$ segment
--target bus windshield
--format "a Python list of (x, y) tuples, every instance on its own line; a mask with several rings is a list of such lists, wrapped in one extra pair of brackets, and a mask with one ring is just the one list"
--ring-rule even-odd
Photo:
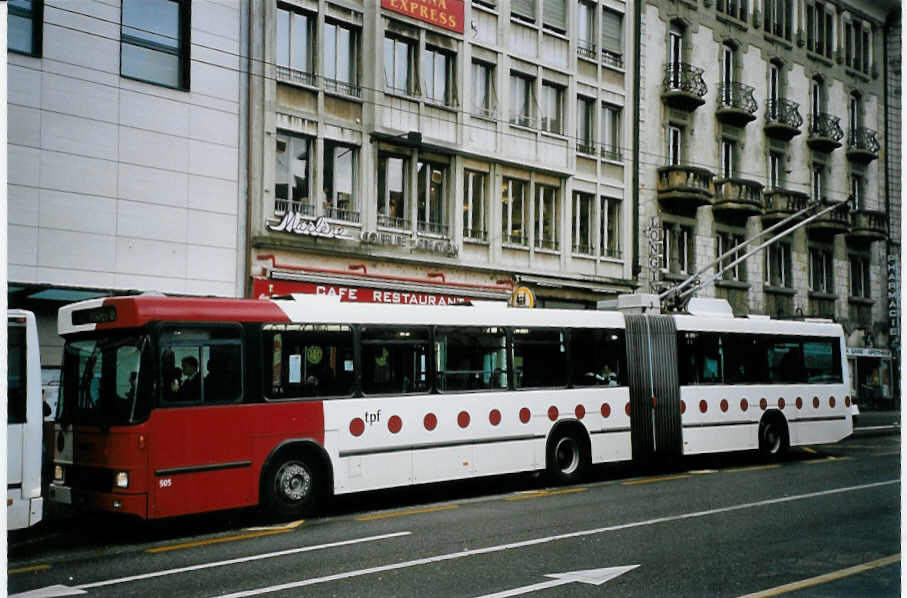
[(64, 347), (63, 366), (61, 385), (61, 398), (58, 404), (57, 420), (69, 423), (97, 424), (103, 427), (133, 423), (144, 420), (149, 415), (152, 380), (151, 367), (142, 369), (143, 363), (151, 363), (145, 357), (149, 341), (146, 335), (117, 335), (90, 339), (83, 339), (67, 342)]

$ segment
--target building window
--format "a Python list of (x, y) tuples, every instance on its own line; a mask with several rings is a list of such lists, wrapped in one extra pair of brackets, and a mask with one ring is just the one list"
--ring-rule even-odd
[(734, 18), (743, 21), (745, 21), (747, 17), (747, 9), (746, 0), (717, 0), (716, 7), (717, 11)]
[(566, 27), (567, 17), (566, 19), (567, 4), (566, 0), (544, 0), (543, 5), (543, 23), (546, 28), (562, 33), (566, 31)]
[(487, 241), (486, 216), (486, 188), (488, 176), (484, 173), (465, 170), (465, 194), (463, 208), (463, 232), (464, 238), (483, 241)]
[(594, 100), (580, 96), (577, 99), (577, 129), (576, 133), (577, 141), (577, 151), (586, 154), (595, 154), (593, 119), (593, 115), (595, 104)]
[(774, 190), (783, 189), (783, 154), (773, 152), (769, 152), (768, 156), (769, 172), (769, 189)]
[(386, 85), (389, 91), (406, 95), (415, 95), (415, 81), (413, 69), (415, 50), (415, 44), (405, 40), (392, 37), (385, 37), (384, 41), (385, 59), (384, 64)]
[(294, 212), (308, 216), (314, 216), (314, 203), (311, 195), (312, 139), (308, 137), (294, 136), (278, 132), (276, 139), (275, 196), (275, 214), (283, 214), (287, 212)]
[(723, 106), (734, 106), (735, 92), (733, 84), (735, 80), (735, 51), (732, 45), (726, 43), (722, 45), (721, 74), (721, 96), (720, 101)]
[(849, 127), (852, 135), (856, 134), (858, 128), (862, 127), (862, 97), (858, 94), (854, 93), (850, 95), (849, 102), (848, 115)]
[(185, 0), (124, 0), (122, 4), (121, 49), (121, 75), (151, 83), (181, 89), (189, 89), (189, 23), (190, 3)]
[(594, 223), (594, 195), (580, 192), (574, 192), (573, 219), (572, 240), (573, 238), (573, 252), (577, 254), (586, 255), (593, 255), (593, 236), (592, 227)]
[(734, 177), (736, 172), (735, 160), (736, 148), (736, 143), (732, 140), (722, 139), (720, 147), (721, 159), (720, 174), (720, 178), (729, 179)]
[(621, 258), (621, 200), (616, 198), (601, 197), (600, 213), (601, 215), (599, 244), (601, 256), (606, 257), (617, 258)]
[(358, 73), (358, 30), (348, 28), (340, 24), (325, 22), (324, 27), (324, 76), (325, 90), (360, 97), (360, 92)]
[(619, 68), (623, 68), (623, 14), (604, 7), (602, 17), (602, 57), (603, 63), (609, 65)]
[(680, 90), (682, 82), (683, 63), (684, 55), (683, 44), (684, 30), (678, 23), (672, 23), (670, 27), (668, 41), (668, 66), (669, 64), (668, 75), (667, 88), (673, 90)]
[[(732, 266), (730, 264), (745, 254), (747, 249), (743, 246), (744, 240), (744, 235), (728, 232), (719, 232), (717, 236), (717, 245), (716, 258), (720, 258), (718, 266), (724, 280), (732, 280), (742, 282), (747, 281), (745, 265), (745, 261), (740, 262)], [(724, 257), (720, 257), (728, 252), (733, 252)]]
[(809, 290), (811, 291), (829, 294), (834, 293), (833, 278), (833, 257), (831, 249), (812, 247), (809, 251)]
[(824, 197), (823, 178), (823, 167), (819, 166), (814, 166), (812, 172), (812, 181), (811, 185), (812, 201), (819, 202), (823, 201)]
[(773, 120), (777, 120), (778, 104), (779, 100), (783, 97), (781, 86), (782, 81), (781, 74), (781, 65), (772, 61), (769, 65), (769, 81), (768, 98), (771, 103), (769, 108), (770, 112), (770, 116)]
[(11, 0), (8, 4), (8, 51), (40, 57), (42, 53), (43, 0)]
[(593, 60), (597, 60), (597, 51), (595, 29), (595, 19), (596, 5), (583, 1), (579, 1), (577, 11), (577, 52), (579, 56)]
[(825, 57), (831, 59), (833, 50), (833, 40), (834, 30), (833, 26), (834, 14), (834, 8), (818, 2), (807, 6), (807, 48), (812, 51)]
[(513, 245), (527, 245), (528, 241), (525, 228), (527, 221), (527, 213), (525, 197), (528, 184), (523, 181), (516, 179), (505, 178), (503, 182), (502, 197), (502, 227), (503, 243)]
[(812, 78), (811, 85), (812, 115), (814, 119), (820, 114), (824, 112), (825, 100), (826, 100), (825, 96), (824, 81), (819, 77)]
[(870, 276), (870, 265), (869, 258), (864, 256), (852, 255), (850, 258), (850, 296), (869, 299), (872, 295), (871, 291)]
[(601, 123), (601, 156), (606, 159), (616, 161), (620, 161), (622, 158), (621, 138), (622, 122), (622, 111), (621, 107), (608, 104), (602, 104)]
[(534, 22), (536, 17), (536, 0), (511, 0), (511, 16), (514, 17), (531, 22)]
[(478, 61), (472, 61), (472, 92), (473, 114), (492, 119), (496, 116), (497, 101), (494, 82), (494, 66), (490, 64)]
[(448, 232), (445, 197), (447, 173), (448, 166), (419, 160), (417, 174), (417, 203), (418, 231), (446, 236)]
[(422, 55), (422, 64), (423, 94), (427, 100), (444, 105), (451, 105), (454, 87), (452, 79), (453, 65), (453, 57), (446, 53), (426, 47)]
[(668, 160), (668, 165), (676, 166), (681, 164), (682, 158), (682, 148), (683, 130), (679, 127), (672, 125), (668, 127), (668, 150), (667, 154)]
[(849, 67), (867, 74), (869, 73), (870, 49), (870, 30), (859, 20), (846, 22), (844, 30), (845, 32), (845, 64)]
[(288, 9), (278, 4), (277, 13), (277, 50), (276, 54), (278, 78), (309, 85), (316, 84), (313, 65), (314, 17), (306, 13)]
[(850, 182), (850, 206), (852, 210), (864, 209), (864, 184), (863, 177), (858, 175), (852, 175)]
[(410, 226), (406, 184), (408, 172), (408, 159), (387, 154), (379, 154), (378, 167), (378, 214), (377, 225), (400, 229), (408, 230)]
[(694, 260), (694, 232), (692, 226), (665, 222), (663, 226), (663, 258), (662, 271), (674, 274), (689, 274), (695, 271)]
[(325, 196), (325, 215), (335, 219), (353, 222), (359, 222), (360, 217), (355, 194), (356, 184), (355, 175), (357, 163), (357, 148), (329, 140), (324, 140), (324, 156), (323, 189)]
[(536, 217), (535, 244), (538, 249), (559, 250), (558, 233), (559, 213), (558, 188), (536, 184)]
[(510, 76), (510, 123), (528, 127), (533, 126), (533, 97), (534, 79), (518, 73), (512, 72)]
[(765, 32), (792, 41), (792, 30), (793, 0), (765, 0)]
[(563, 96), (564, 91), (562, 87), (543, 81), (541, 91), (541, 129), (549, 133), (562, 134)]
[(764, 255), (764, 281), (767, 286), (782, 288), (792, 288), (792, 282), (791, 247), (789, 243), (781, 242), (776, 242), (765, 248)]

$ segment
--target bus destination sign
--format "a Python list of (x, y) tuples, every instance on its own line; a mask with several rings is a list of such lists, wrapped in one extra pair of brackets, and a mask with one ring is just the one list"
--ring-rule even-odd
[(442, 28), (462, 34), (464, 30), (464, 2), (460, 0), (381, 0), (381, 7)]

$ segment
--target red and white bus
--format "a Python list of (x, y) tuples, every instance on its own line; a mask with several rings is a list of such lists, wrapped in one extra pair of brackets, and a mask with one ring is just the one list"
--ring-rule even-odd
[(650, 315), (615, 312), (512, 308), (492, 302), (440, 307), (343, 303), (336, 297), (299, 296), (257, 300), (135, 296), (92, 300), (66, 306), (59, 311), (59, 331), (65, 340), (52, 500), (153, 518), (262, 504), (272, 517), (305, 517), (334, 494), (543, 469), (558, 483), (577, 481), (593, 463), (759, 448), (776, 456), (789, 446), (838, 441), (852, 432), (842, 328), (832, 323), (776, 321), (764, 317), (736, 318), (722, 312), (705, 315)]

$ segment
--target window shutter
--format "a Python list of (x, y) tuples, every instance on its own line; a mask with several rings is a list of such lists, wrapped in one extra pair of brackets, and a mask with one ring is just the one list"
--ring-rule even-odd
[(512, 0), (511, 5), (511, 11), (513, 15), (517, 15), (532, 21), (535, 21), (535, 12), (536, 0)]
[(602, 49), (621, 54), (623, 54), (622, 26), (623, 15), (604, 8), (603, 14), (602, 27)]
[(543, 18), (544, 24), (552, 28), (562, 31), (566, 31), (566, 0), (543, 0), (544, 15)]

